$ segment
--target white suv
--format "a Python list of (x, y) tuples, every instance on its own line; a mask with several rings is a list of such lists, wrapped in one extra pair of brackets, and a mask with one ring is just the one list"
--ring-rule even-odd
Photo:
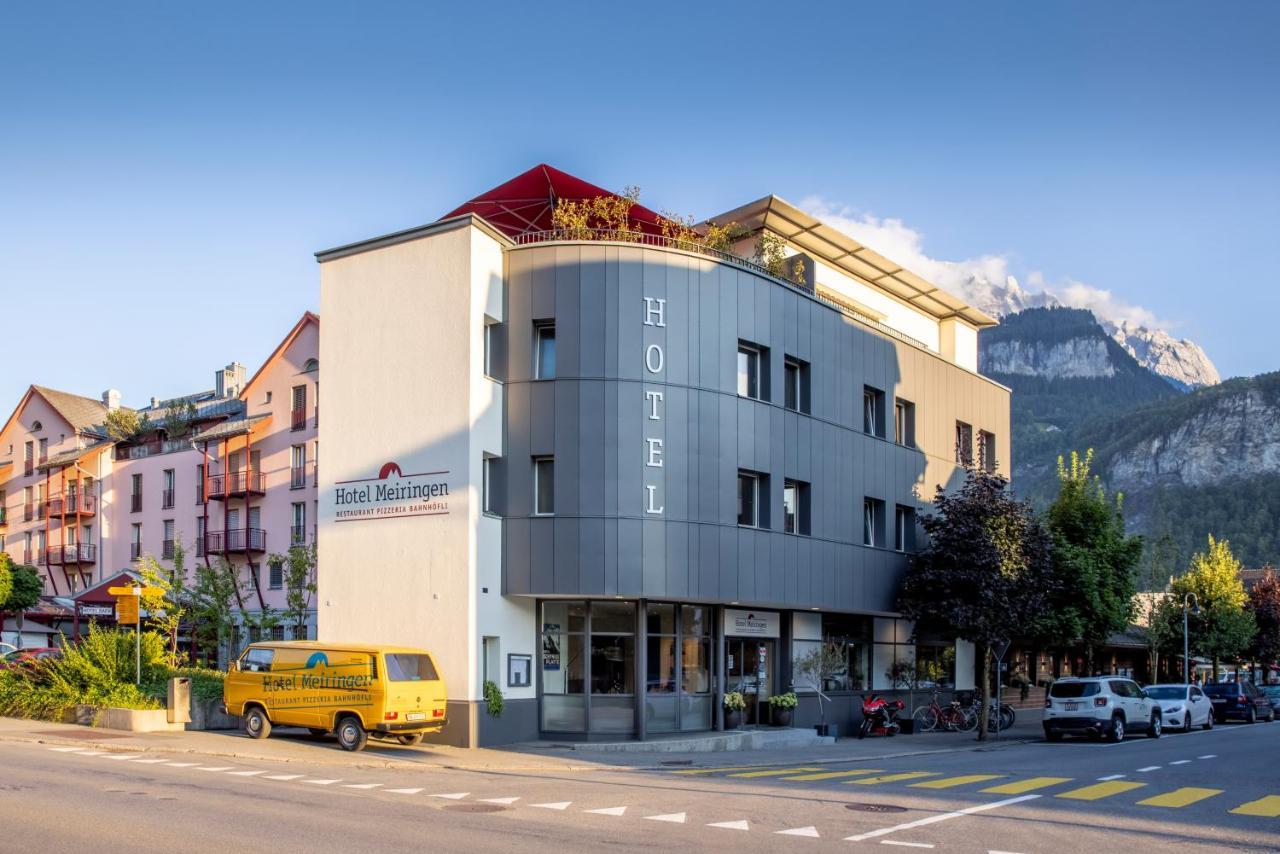
[(1043, 724), (1046, 740), (1059, 742), (1065, 734), (1084, 734), (1095, 738), (1104, 735), (1112, 742), (1121, 742), (1128, 730), (1143, 730), (1149, 737), (1159, 738), (1162, 731), (1162, 712), (1159, 704), (1132, 680), (1118, 677), (1061, 678), (1051, 685), (1045, 703)]

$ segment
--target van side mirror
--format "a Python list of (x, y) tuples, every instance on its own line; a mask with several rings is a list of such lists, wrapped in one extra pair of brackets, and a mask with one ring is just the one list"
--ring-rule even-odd
[(238, 659), (236, 659), (229, 662), (228, 667), (228, 672), (238, 672), (240, 669), (240, 663)]

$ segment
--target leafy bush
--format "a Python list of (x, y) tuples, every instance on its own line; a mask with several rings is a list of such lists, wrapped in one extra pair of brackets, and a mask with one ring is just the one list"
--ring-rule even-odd
[(778, 709), (794, 709), (798, 703), (797, 695), (793, 692), (787, 692), (785, 693), (771, 696), (768, 701), (771, 707)]
[(741, 692), (727, 692), (723, 699), (723, 705), (726, 710), (733, 711), (743, 711), (746, 707), (746, 702)]
[(504, 705), (503, 696), (498, 685), (492, 681), (486, 680), (483, 685), (483, 692), (488, 714), (496, 718), (501, 716)]
[(191, 697), (201, 702), (222, 699), (225, 672), (201, 667), (189, 666), (168, 669), (159, 680), (144, 685), (144, 692), (161, 702), (167, 701), (168, 679), (185, 677), (191, 680)]

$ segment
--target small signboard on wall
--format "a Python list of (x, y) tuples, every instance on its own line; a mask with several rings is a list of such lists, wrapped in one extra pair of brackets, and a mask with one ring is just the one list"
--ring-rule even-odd
[(729, 636), (775, 638), (780, 637), (780, 616), (778, 612), (755, 611), (724, 609), (724, 635)]
[(508, 687), (528, 687), (531, 683), (531, 666), (532, 656), (525, 654), (508, 654), (508, 668), (507, 683)]

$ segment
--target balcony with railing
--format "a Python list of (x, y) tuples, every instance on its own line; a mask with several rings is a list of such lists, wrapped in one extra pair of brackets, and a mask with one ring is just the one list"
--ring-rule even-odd
[(24, 462), (24, 476), (29, 476), (33, 475), (35, 468), (35, 463), (34, 459), (26, 459)]
[(137, 460), (159, 455), (191, 450), (193, 445), (190, 439), (152, 439), (145, 441), (127, 444), (118, 444), (114, 450), (114, 456), (117, 461)]
[(305, 466), (295, 466), (290, 468), (290, 485), (291, 489), (298, 489), (307, 487), (307, 480)]
[(247, 495), (265, 495), (265, 475), (260, 471), (251, 471), (243, 470), (226, 474), (208, 475), (207, 480), (209, 500), (223, 500), (230, 497), (239, 497)]
[(305, 409), (295, 409), (291, 411), (291, 431), (297, 431), (305, 429), (307, 418)]
[(206, 552), (210, 554), (258, 553), (266, 551), (267, 534), (264, 530), (253, 528), (248, 529), (238, 528), (227, 531), (208, 532), (205, 536)]
[(96, 498), (92, 494), (72, 492), (52, 496), (48, 501), (49, 512), (53, 517), (79, 514), (92, 516), (96, 514)]
[(175, 489), (167, 489), (162, 491), (162, 509), (169, 509), (174, 507), (175, 493)]
[(305, 526), (292, 526), (290, 530), (291, 534), (291, 545), (305, 545), (307, 541), (307, 530)]
[(76, 544), (50, 547), (46, 549), (47, 565), (69, 565), (92, 564), (96, 562), (96, 544), (81, 543)]
[(162, 542), (162, 559), (173, 559), (176, 549), (175, 540), (171, 539), (167, 539)]

